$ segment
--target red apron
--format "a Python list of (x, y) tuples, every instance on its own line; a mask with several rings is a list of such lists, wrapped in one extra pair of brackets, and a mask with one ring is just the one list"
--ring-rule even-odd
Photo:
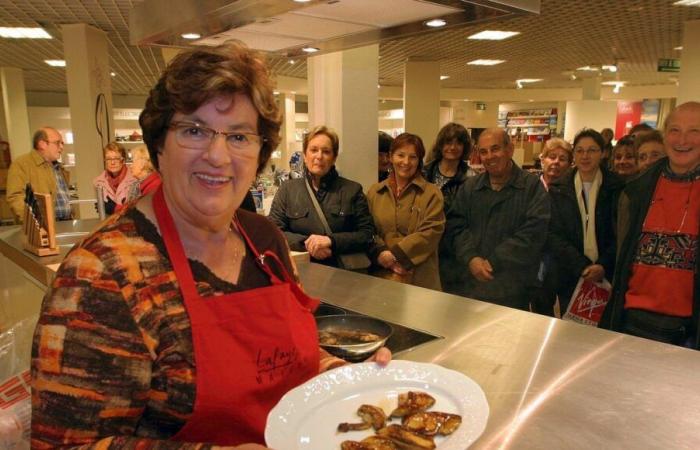
[[(220, 445), (237, 445), (249, 442), (264, 444), (263, 433), (268, 413), (285, 393), (319, 373), (319, 349), (316, 325), (311, 313), (319, 302), (307, 296), (289, 275), (277, 255), (269, 251), (259, 254), (235, 217), (233, 223), (244, 238), (259, 266), (270, 278), (272, 286), (224, 295), (201, 297), (198, 293), (189, 264), (174, 223), (164, 199), (163, 191), (160, 187), (154, 196), (153, 205), (162, 236), (179, 284), (191, 325), (196, 373), (196, 393), (193, 413), (185, 425), (172, 439), (177, 441), (213, 443)], [(279, 266), (286, 280), (279, 280), (266, 264), (273, 259)]]

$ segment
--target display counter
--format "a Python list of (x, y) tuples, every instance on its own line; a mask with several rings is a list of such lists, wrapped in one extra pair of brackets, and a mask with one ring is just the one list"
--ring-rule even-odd
[[(486, 303), (311, 263), (299, 263), (298, 268), (305, 290), (331, 304), (442, 337), (394, 355), (399, 359), (433, 363), (461, 372), (476, 381), (486, 394), (490, 407), (490, 416), (485, 432), (472, 448), (483, 449), (507, 448), (520, 449), (661, 448), (698, 448), (700, 441), (700, 352), (662, 344)], [(36, 287), (45, 287), (50, 282), (55, 266), (75, 242), (99, 223), (94, 221), (60, 223), (61, 256), (38, 258), (22, 250), (18, 227), (0, 229), (0, 251), (15, 272), (32, 279)], [(25, 297), (4, 295), (5, 306), (27, 302)], [(38, 303), (31, 306), (38, 313)]]

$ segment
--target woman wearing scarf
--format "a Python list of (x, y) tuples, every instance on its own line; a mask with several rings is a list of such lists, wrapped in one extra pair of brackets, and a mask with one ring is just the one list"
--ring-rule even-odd
[(437, 186), (426, 181), (421, 174), (422, 162), (425, 155), (425, 150), (421, 137), (404, 132), (393, 141), (390, 151), (390, 158), (393, 169), (387, 179), (370, 187), (367, 195), (369, 206), (377, 231), (373, 248), (371, 252), (373, 260), (378, 268), (377, 275), (414, 285), (437, 290), (442, 289), (438, 267), (438, 246), (445, 227), (445, 215), (443, 209), (443, 195)]
[(125, 163), (126, 157), (126, 151), (123, 147), (116, 143), (109, 143), (104, 149), (105, 171), (93, 180), (93, 184), (95, 188), (101, 188), (106, 213), (110, 215), (119, 210), (131, 199), (130, 193), (132, 192), (133, 185), (139, 182), (131, 173)]
[(555, 258), (558, 275), (557, 287), (562, 315), (566, 312), (571, 296), (580, 277), (591, 281), (598, 282), (605, 279), (612, 281), (615, 262), (615, 227), (618, 197), (625, 184), (620, 177), (600, 165), (605, 144), (603, 137), (596, 130), (584, 129), (576, 135), (573, 143), (575, 168), (549, 183), (549, 191), (551, 198), (552, 212), (550, 225), (549, 248)]

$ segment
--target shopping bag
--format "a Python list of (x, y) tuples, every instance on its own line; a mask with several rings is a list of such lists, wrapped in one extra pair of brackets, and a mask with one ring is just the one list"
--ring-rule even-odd
[(569, 320), (588, 325), (597, 326), (601, 318), (609, 299), (612, 288), (611, 284), (605, 279), (598, 283), (590, 281), (580, 278), (569, 303), (567, 310), (562, 317), (565, 320)]

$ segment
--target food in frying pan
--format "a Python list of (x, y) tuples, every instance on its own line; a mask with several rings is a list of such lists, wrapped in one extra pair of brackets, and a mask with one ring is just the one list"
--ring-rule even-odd
[(379, 341), (380, 337), (376, 334), (370, 332), (350, 330), (340, 329), (330, 329), (319, 331), (319, 341), (321, 345), (349, 345), (366, 343)]

